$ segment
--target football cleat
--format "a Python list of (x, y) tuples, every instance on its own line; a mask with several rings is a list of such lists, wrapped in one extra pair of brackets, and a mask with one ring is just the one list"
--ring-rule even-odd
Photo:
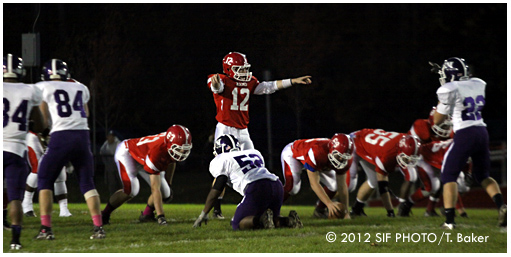
[(315, 208), (314, 212), (313, 213), (313, 217), (317, 218), (324, 219), (328, 218), (328, 209), (326, 208), (320, 208), (322, 209)]
[(507, 227), (507, 204), (506, 206), (505, 204), (500, 207), (499, 212), (498, 220), (500, 228), (501, 227)]
[(441, 226), (442, 229), (451, 230), (452, 230), (456, 227), (455, 223), (446, 223), (444, 222)]
[(166, 218), (165, 219), (164, 215), (159, 215), (161, 216), (158, 216), (157, 220), (159, 225), (164, 225), (162, 226), (168, 225)]
[(221, 220), (225, 219), (225, 218), (222, 213), (221, 211), (215, 210), (214, 209), (212, 217), (215, 219), (219, 219)]
[(460, 217), (467, 218), (468, 218), (468, 214), (465, 212), (464, 212), (460, 214)]
[(42, 225), (38, 235), (34, 238), (37, 240), (41, 240), (42, 239), (47, 240), (51, 240), (55, 239), (55, 238), (52, 231), (50, 227), (43, 226)]
[(269, 209), (267, 209), (261, 216), (259, 220), (262, 229), (271, 229), (275, 228), (274, 222), (273, 219), (273, 212)]
[(402, 202), (404, 203), (400, 203), (398, 209), (398, 216), (403, 217), (410, 217), (411, 209), (411, 207), (409, 203), (407, 202)]
[(151, 222), (155, 222), (158, 220), (155, 217), (154, 213), (148, 215), (144, 215), (142, 211), (140, 216), (139, 217), (139, 221), (142, 223)]
[(434, 210), (430, 211), (426, 211), (424, 214), (425, 217), (437, 217), (440, 215)]
[(303, 228), (303, 224), (300, 219), (296, 211), (292, 210), (291, 210), (288, 216), (289, 218), (289, 227), (292, 228)]
[(31, 211), (25, 212), (24, 215), (26, 217), (37, 217), (33, 210)]
[(104, 230), (100, 225), (100, 227), (96, 226), (95, 225), (93, 229), (93, 233), (90, 237), (90, 239), (104, 239), (106, 236), (106, 234)]
[(357, 216), (361, 217), (364, 216), (368, 216), (365, 213), (363, 208), (359, 209), (361, 210), (355, 209), (351, 208), (353, 209), (350, 212), (350, 216), (354, 217)]
[(11, 243), (10, 245), (10, 249), (13, 250), (20, 250), (22, 248), (21, 244), (17, 243)]

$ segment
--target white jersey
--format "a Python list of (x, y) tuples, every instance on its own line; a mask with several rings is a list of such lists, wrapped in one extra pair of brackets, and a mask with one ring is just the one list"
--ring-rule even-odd
[(56, 81), (43, 81), (36, 84), (41, 90), (43, 93), (43, 101), (47, 103), (50, 113), (52, 122), (51, 125), (51, 132), (66, 130), (88, 130), (87, 118), (84, 107), (89, 100), (90, 96), (88, 88), (84, 85), (78, 82)]
[(14, 153), (22, 157), (27, 149), (26, 142), (26, 137), (28, 130), (28, 122), (32, 108), (37, 106), (41, 103), (42, 95), (41, 91), (36, 86), (29, 84), (3, 82), (3, 101), (4, 109), (3, 132), (3, 151)]
[(254, 149), (248, 149), (250, 150), (236, 151), (219, 154), (210, 162), (210, 173), (216, 178), (221, 175), (227, 176), (229, 185), (235, 190), (243, 196), (245, 189), (248, 184), (261, 179), (269, 179), (273, 181), (277, 181), (278, 177), (267, 170), (264, 166), (264, 160), (260, 152)]
[(442, 114), (452, 114), (453, 129), (454, 131), (473, 126), (486, 126), (483, 120), (481, 112), (485, 104), (485, 92), (486, 82), (478, 78), (470, 78), (472, 79), (461, 81), (454, 81), (446, 83), (440, 87), (437, 91), (438, 98), (440, 103), (437, 109), (438, 112)]
[(37, 160), (40, 160), (41, 157), (44, 153), (44, 149), (37, 135), (31, 132), (30, 131), (27, 135), (26, 140), (27, 138), (27, 146), (33, 149), (36, 155)]

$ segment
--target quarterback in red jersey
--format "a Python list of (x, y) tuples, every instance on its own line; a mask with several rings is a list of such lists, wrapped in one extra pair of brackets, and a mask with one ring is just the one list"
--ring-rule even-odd
[(381, 129), (365, 129), (354, 132), (350, 135), (354, 139), (355, 145), (354, 165), (350, 166), (350, 174), (353, 181), (357, 176), (357, 165), (360, 164), (366, 174), (367, 180), (359, 189), (357, 195), (357, 199), (352, 208), (352, 215), (358, 216), (365, 215), (363, 208), (365, 203), (377, 187), (378, 189), (388, 216), (395, 217), (388, 187), (388, 174), (392, 172), (399, 166), (406, 180), (413, 180), (417, 177), (415, 167), (419, 159), (420, 142), (418, 138), (404, 133), (388, 132)]
[[(136, 176), (144, 172), (149, 174), (149, 183), (151, 187), (151, 194), (148, 200), (146, 208), (142, 213), (139, 219), (142, 222), (157, 220), (160, 225), (166, 225), (167, 223), (163, 210), (163, 200), (168, 199), (172, 197), (171, 185), (176, 163), (177, 162), (186, 160), (191, 151), (192, 145), (192, 135), (186, 127), (179, 125), (173, 125), (165, 132), (155, 135), (140, 138), (124, 140), (117, 147), (115, 154), (115, 159), (118, 169), (119, 175), (123, 185), (123, 189), (119, 190), (111, 196), (106, 207), (102, 212), (103, 224), (109, 224), (111, 213), (117, 208), (138, 194), (140, 187), (139, 180)], [(157, 218), (153, 217), (156, 210)]]
[[(254, 149), (254, 146), (249, 134), (247, 127), (249, 120), (249, 109), (250, 99), (252, 95), (272, 94), (276, 91), (299, 84), (312, 84), (311, 76), (306, 76), (290, 79), (260, 82), (249, 70), (251, 66), (248, 62), (244, 54), (237, 52), (230, 52), (222, 59), (223, 70), (224, 74), (212, 74), (208, 76), (207, 84), (213, 95), (217, 113), (216, 117), (217, 123), (213, 143), (221, 136), (225, 134), (230, 134), (236, 137), (239, 141), (241, 150)], [(222, 218), (219, 201), (216, 205), (212, 216)]]
[[(343, 218), (350, 218), (347, 208), (349, 206), (348, 197), (348, 191), (346, 183), (346, 174), (352, 162), (352, 155), (354, 148), (354, 143), (347, 135), (338, 133), (334, 135), (331, 139), (325, 138), (306, 139), (298, 140), (288, 144), (282, 151), (281, 158), (283, 173), (285, 181), (284, 186), (284, 201), (291, 195), (296, 195), (299, 191), (301, 187), (301, 178), (302, 168), (306, 168), (311, 187), (319, 199), (314, 212), (314, 216), (324, 218), (329, 217), (340, 216)], [(340, 200), (342, 204), (341, 208), (331, 200), (336, 194), (338, 189), (340, 193)]]

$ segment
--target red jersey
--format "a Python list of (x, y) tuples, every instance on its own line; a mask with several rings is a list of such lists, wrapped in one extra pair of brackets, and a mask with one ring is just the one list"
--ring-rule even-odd
[[(428, 119), (417, 119), (413, 124), (408, 133), (408, 134), (417, 136), (421, 141), (423, 143), (428, 143), (434, 141), (438, 141), (445, 140), (444, 138), (440, 138), (432, 131), (431, 127), (432, 125)], [(455, 133), (451, 133), (450, 138), (453, 138), (454, 134)]]
[(355, 146), (357, 155), (375, 166), (375, 171), (381, 174), (386, 175), (395, 170), (397, 163), (396, 157), (398, 153), (398, 142), (405, 133), (389, 132), (379, 129), (363, 129), (354, 133), (355, 137), (354, 138)]
[(164, 132), (159, 134), (133, 139), (126, 140), (125, 143), (129, 150), (131, 156), (139, 163), (144, 166), (144, 170), (151, 174), (157, 174), (163, 171), (165, 171), (170, 163), (175, 162), (170, 156), (164, 143), (164, 140), (166, 132)]
[(422, 145), (420, 151), (424, 161), (430, 165), (438, 169), (441, 169), (444, 157), (445, 154), (448, 149), (454, 140), (450, 139), (449, 140), (441, 141), (433, 141), (429, 143), (425, 144)]
[[(231, 127), (242, 129), (247, 128), (249, 121), (249, 107), (250, 97), (254, 92), (255, 88), (259, 85), (259, 81), (253, 76), (249, 82), (239, 82), (234, 80), (223, 74), (219, 74), (219, 76), (224, 85), (224, 90), (220, 93), (213, 93), (213, 95), (217, 111), (216, 120), (221, 123)], [(211, 82), (210, 78), (216, 74), (208, 75), (208, 87), (211, 88)]]
[(334, 168), (330, 162), (328, 158), (329, 149), (328, 144), (330, 139), (324, 138), (317, 138), (315, 139), (307, 139), (297, 140), (293, 142), (291, 149), (293, 153), (293, 158), (300, 161), (303, 164), (305, 168), (313, 172), (318, 171), (325, 171), (334, 170), (338, 174), (342, 174), (346, 173), (351, 165), (352, 159), (350, 159), (347, 166), (339, 170)]

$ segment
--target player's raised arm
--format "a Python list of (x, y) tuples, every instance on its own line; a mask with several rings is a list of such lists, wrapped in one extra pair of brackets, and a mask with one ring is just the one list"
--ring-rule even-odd
[(289, 79), (281, 80), (277, 80), (277, 89), (279, 90), (290, 87), (294, 85), (307, 85), (312, 83), (311, 76), (307, 75), (307, 76), (298, 77), (298, 78)]

